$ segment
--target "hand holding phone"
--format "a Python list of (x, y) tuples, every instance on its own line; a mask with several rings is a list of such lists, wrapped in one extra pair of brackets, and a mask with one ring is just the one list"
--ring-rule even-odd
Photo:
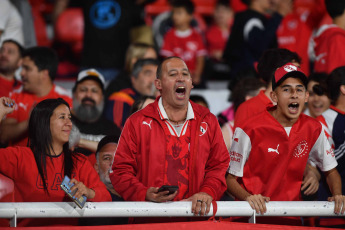
[(166, 185), (164, 185), (160, 187), (158, 191), (159, 192), (165, 191), (169, 191), (170, 192), (166, 195), (168, 195), (175, 193), (178, 189), (178, 186)]
[(84, 195), (82, 196), (78, 199), (74, 199), (73, 197), (77, 190), (70, 192), (72, 187), (74, 186), (73, 182), (72, 184), (68, 183), (70, 182), (70, 178), (67, 176), (65, 176), (63, 181), (60, 186), (61, 186), (62, 190), (66, 192), (66, 193), (78, 206), (78, 207), (82, 209), (83, 208), (85, 204), (87, 199)]

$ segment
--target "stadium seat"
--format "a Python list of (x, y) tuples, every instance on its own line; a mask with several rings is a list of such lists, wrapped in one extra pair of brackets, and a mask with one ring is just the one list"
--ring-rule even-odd
[(75, 53), (80, 53), (82, 49), (83, 45), (83, 31), (84, 25), (82, 9), (78, 8), (71, 8), (67, 9), (63, 12), (61, 14), (58, 18), (55, 27), (55, 37), (56, 41), (64, 43), (67, 43), (71, 45), (72, 49)]

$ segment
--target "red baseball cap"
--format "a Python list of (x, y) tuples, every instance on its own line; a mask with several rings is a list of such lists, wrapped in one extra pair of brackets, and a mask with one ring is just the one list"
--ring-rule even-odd
[(279, 68), (275, 71), (274, 77), (272, 80), (272, 89), (274, 90), (285, 80), (290, 77), (295, 78), (299, 78), (302, 82), (304, 84), (305, 88), (307, 88), (308, 80), (308, 78), (299, 67), (291, 63), (288, 63), (283, 66)]

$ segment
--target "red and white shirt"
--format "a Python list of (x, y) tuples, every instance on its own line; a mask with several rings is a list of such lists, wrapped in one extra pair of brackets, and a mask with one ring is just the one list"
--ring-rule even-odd
[(206, 56), (207, 54), (201, 35), (194, 29), (190, 29), (186, 31), (178, 31), (173, 28), (167, 32), (165, 36), (162, 48), (160, 54), (164, 57), (177, 56), (183, 59), (191, 72), (193, 73), (196, 68), (196, 61), (197, 57), (202, 56)]
[(330, 73), (336, 68), (345, 65), (345, 30), (341, 28), (336, 25), (332, 24), (333, 25), (325, 25), (320, 28), (316, 34), (312, 42), (314, 59), (315, 59), (314, 66), (314, 72), (321, 72)]
[(236, 128), (230, 152), (230, 161), (228, 173), (240, 177), (238, 180), (242, 187), (252, 194), (261, 194), (269, 197), (273, 200), (286, 201), (296, 201), (300, 200), (300, 188), (303, 177), (304, 170), (308, 160), (316, 165), (323, 171), (329, 171), (337, 166), (333, 150), (328, 142), (321, 125), (318, 121), (306, 115), (301, 114), (297, 122), (291, 127), (284, 127), (267, 111), (251, 118), (243, 125)]

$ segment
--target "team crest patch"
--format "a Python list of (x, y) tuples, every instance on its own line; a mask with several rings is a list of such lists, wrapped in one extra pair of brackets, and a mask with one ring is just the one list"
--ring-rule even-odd
[(300, 142), (296, 147), (294, 151), (293, 156), (298, 158), (302, 157), (308, 153), (309, 148), (307, 142), (304, 140)]
[(207, 129), (208, 126), (206, 122), (202, 122), (200, 126), (200, 131), (199, 136), (202, 136), (206, 133)]
[(297, 71), (297, 67), (296, 67), (292, 65), (286, 65), (284, 68), (284, 69), (286, 72)]

